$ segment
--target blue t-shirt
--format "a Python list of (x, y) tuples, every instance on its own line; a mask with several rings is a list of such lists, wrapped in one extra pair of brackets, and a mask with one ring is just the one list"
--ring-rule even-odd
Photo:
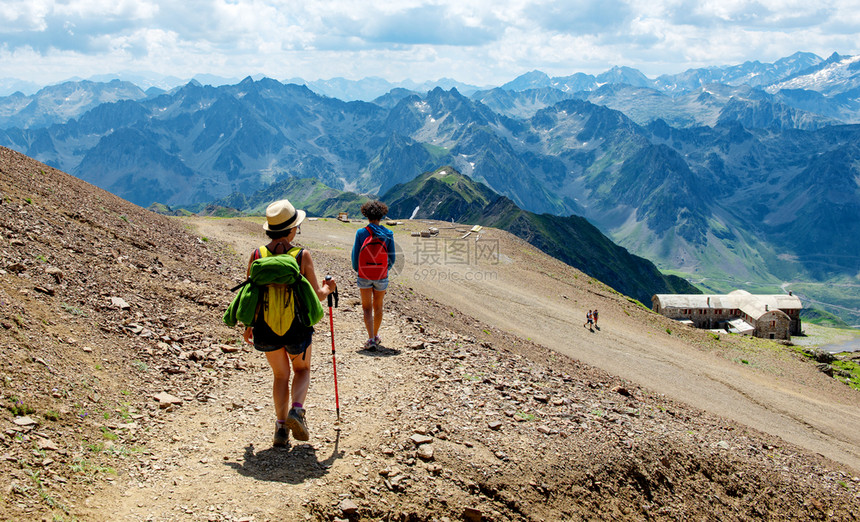
[[(385, 241), (385, 245), (388, 252), (388, 266), (389, 270), (393, 266), (396, 256), (393, 232), (384, 226), (373, 224), (367, 225), (372, 229), (375, 235)], [(361, 247), (370, 234), (365, 226), (357, 230), (351, 257), (353, 270), (358, 272), (358, 258)]]

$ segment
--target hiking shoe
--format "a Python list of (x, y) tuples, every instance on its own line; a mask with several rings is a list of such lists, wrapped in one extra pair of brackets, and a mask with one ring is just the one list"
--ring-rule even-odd
[(286, 426), (291, 431), (293, 436), (296, 440), (303, 441), (309, 440), (309, 432), (306, 425), (305, 418), (305, 408), (293, 408), (289, 410), (286, 422)]
[(374, 345), (377, 347), (381, 346), (381, 340), (379, 336), (377, 334), (373, 339)]
[(367, 340), (364, 345), (364, 349), (370, 351), (375, 351), (377, 347), (376, 341), (375, 339), (377, 338), (373, 338)]
[(273, 446), (278, 447), (286, 447), (288, 443), (288, 433), (285, 425), (281, 424), (276, 424), (276, 430), (273, 439)]

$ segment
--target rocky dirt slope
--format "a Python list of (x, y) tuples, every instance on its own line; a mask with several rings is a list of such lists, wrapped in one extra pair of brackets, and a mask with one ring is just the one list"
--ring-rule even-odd
[[(247, 245), (260, 240), (258, 223), (224, 221), (236, 242), (222, 242), (186, 229), (186, 222), (157, 216), (9, 150), (0, 149), (0, 253), (0, 354), (3, 370), (0, 451), (0, 518), (14, 520), (550, 520), (801, 519), (856, 520), (860, 481), (850, 469), (770, 436), (676, 402), (472, 318), (405, 285), (392, 285), (383, 334), (385, 348), (373, 353), (361, 350), (361, 315), (356, 292), (344, 283), (335, 317), (341, 422), (335, 419), (328, 322), (316, 328), (313, 381), (308, 406), (312, 440), (283, 449), (271, 449), (270, 372), (261, 355), (238, 344), (238, 330), (220, 325), (220, 314), (232, 295), (226, 290), (241, 277)], [(318, 271), (351, 280), (345, 252), (322, 247), (314, 250)], [(621, 300), (613, 314), (637, 305)], [(309, 241), (314, 228), (302, 228)]]

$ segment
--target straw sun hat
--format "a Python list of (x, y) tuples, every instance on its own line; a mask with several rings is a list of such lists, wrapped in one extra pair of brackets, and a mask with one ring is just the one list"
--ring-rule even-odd
[(272, 203), (267, 207), (266, 212), (267, 223), (264, 226), (264, 230), (268, 231), (277, 232), (287, 230), (299, 226), (306, 217), (306, 212), (302, 210), (297, 210), (288, 200), (284, 199)]

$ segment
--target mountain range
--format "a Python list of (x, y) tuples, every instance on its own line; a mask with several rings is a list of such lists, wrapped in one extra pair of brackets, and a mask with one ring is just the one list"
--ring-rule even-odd
[[(68, 89), (78, 85), (84, 85), (100, 83), (117, 83), (130, 84), (152, 96), (178, 89), (189, 83), (195, 83), (217, 87), (239, 83), (242, 78), (231, 78), (208, 74), (195, 74), (193, 78), (184, 80), (174, 76), (167, 76), (153, 72), (139, 73), (126, 71), (121, 73), (96, 75), (86, 79), (74, 78), (47, 86), (41, 86), (32, 82), (15, 78), (0, 78), (0, 98), (7, 97), (30, 100), (51, 99), (57, 88)], [(466, 93), (471, 93), (487, 87), (480, 87), (468, 84), (449, 78), (443, 78), (433, 81), (416, 82), (409, 80), (393, 83), (378, 77), (367, 77), (356, 81), (340, 77), (326, 79), (310, 80), (294, 77), (281, 82), (306, 86), (318, 94), (347, 101), (363, 100), (368, 102), (393, 90), (408, 90), (414, 92), (425, 92), (437, 87), (448, 89), (455, 88)], [(249, 75), (253, 80), (260, 80), (266, 76), (260, 75)]]
[[(543, 108), (563, 98), (597, 91), (606, 86), (620, 85), (643, 89), (647, 96), (663, 95), (666, 114), (658, 116), (670, 122), (669, 112), (684, 112), (690, 101), (681, 101), (678, 108), (668, 107), (677, 96), (690, 95), (694, 99), (703, 94), (738, 96), (751, 89), (766, 91), (776, 100), (796, 109), (815, 113), (847, 123), (860, 122), (857, 99), (860, 80), (857, 76), (859, 56), (842, 56), (836, 53), (825, 59), (811, 53), (799, 52), (771, 63), (751, 61), (736, 65), (690, 69), (678, 74), (665, 74), (651, 80), (634, 68), (617, 66), (599, 75), (577, 73), (562, 77), (551, 77), (539, 70), (526, 73), (499, 87), (481, 87), (446, 78), (421, 83), (408, 80), (393, 82), (375, 76), (352, 81), (342, 77), (309, 81), (301, 78), (285, 79), (282, 83), (304, 85), (317, 94), (346, 101), (371, 101), (379, 103), (393, 92), (420, 94), (438, 87), (447, 90), (454, 88), (468, 96), (483, 100), (487, 90), (516, 92), (533, 91), (537, 108)], [(121, 73), (95, 76), (85, 80), (75, 79), (42, 88), (29, 81), (13, 78), (0, 78), (0, 117), (0, 128), (16, 126), (14, 114), (31, 102), (46, 108), (50, 103), (67, 106), (63, 114), (54, 115), (50, 123), (62, 123), (92, 108), (68, 103), (58, 95), (58, 91), (81, 89), (98, 83), (131, 84), (151, 97), (179, 89), (190, 83), (217, 87), (239, 83), (241, 79), (199, 74), (188, 80), (152, 72), (140, 73), (126, 71)], [(131, 92), (117, 99), (141, 99), (138, 93)], [(610, 105), (637, 120), (636, 116), (618, 106)], [(263, 79), (263, 75), (250, 75), (253, 80)], [(743, 88), (736, 92), (726, 87)], [(605, 91), (597, 96), (607, 96)]]
[(19, 92), (0, 99), (0, 128), (41, 128), (56, 123), (62, 123), (81, 116), (101, 104), (125, 100), (143, 100), (148, 95), (135, 84), (115, 80), (105, 83), (88, 81), (76, 82), (68, 82), (43, 88), (34, 95), (27, 96)]
[[(860, 309), (860, 299), (852, 289), (860, 256), (857, 144), (860, 126), (854, 124), (860, 81), (856, 58), (834, 55), (827, 59), (800, 53), (772, 64), (753, 62), (732, 67), (692, 71), (651, 81), (631, 68), (617, 68), (595, 78), (580, 73), (558, 80), (534, 71), (500, 87), (464, 95), (459, 90), (436, 88), (423, 94), (396, 88), (372, 103), (321, 96), (305, 86), (248, 78), (237, 84), (213, 87), (193, 82), (169, 92), (148, 92), (141, 98), (102, 103), (62, 123), (8, 127), (0, 131), (0, 143), (107, 189), (144, 207), (154, 202), (199, 207), (228, 196), (242, 199), (288, 178), (314, 178), (337, 190), (379, 195), (422, 174), (447, 164), (509, 199), (517, 208), (540, 215), (583, 216), (624, 248), (717, 291), (749, 281), (772, 288), (793, 280), (826, 283), (820, 288), (803, 287), (811, 298), (828, 288), (827, 302), (839, 301), (843, 311)], [(845, 294), (832, 295), (839, 284)]]

